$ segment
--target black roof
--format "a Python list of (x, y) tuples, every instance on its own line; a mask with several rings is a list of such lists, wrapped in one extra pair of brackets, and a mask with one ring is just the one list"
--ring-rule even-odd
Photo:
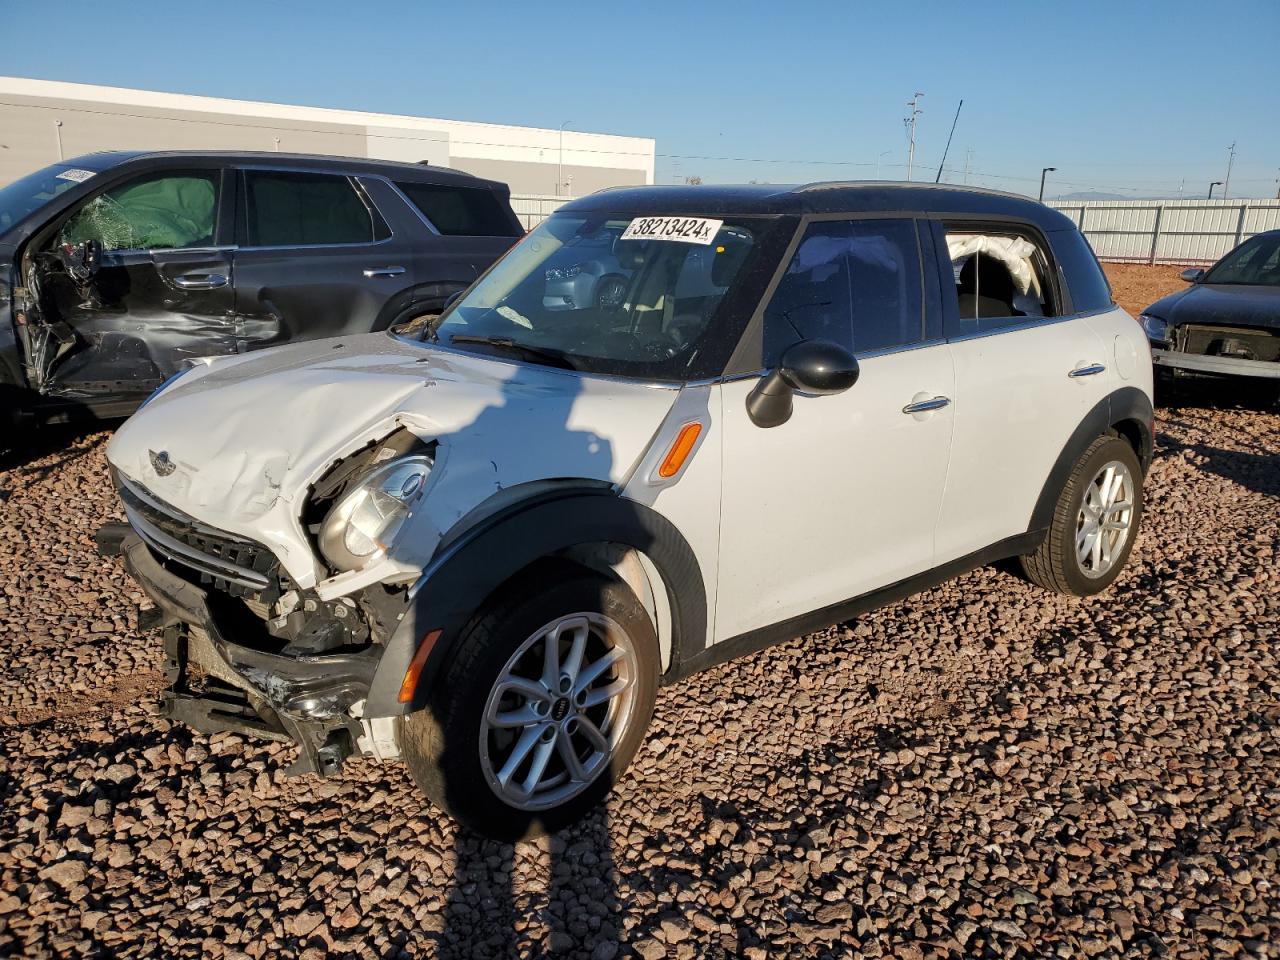
[(558, 212), (618, 211), (636, 215), (686, 215), (690, 216), (783, 215), (896, 212), (976, 216), (1014, 217), (1031, 222), (1046, 232), (1076, 228), (1072, 221), (1057, 211), (1027, 197), (975, 187), (876, 181), (850, 181), (786, 185), (759, 184), (745, 185), (654, 186), (607, 189), (562, 205)]
[(63, 165), (101, 172), (127, 164), (155, 161), (211, 162), (241, 164), (262, 164), (318, 171), (339, 169), (349, 172), (364, 172), (402, 179), (476, 187), (498, 187), (505, 191), (507, 185), (451, 168), (421, 163), (400, 162), (368, 158), (261, 151), (170, 151), (101, 151), (62, 161)]

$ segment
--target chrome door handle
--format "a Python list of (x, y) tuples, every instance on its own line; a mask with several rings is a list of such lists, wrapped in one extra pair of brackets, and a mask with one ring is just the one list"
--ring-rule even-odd
[(1096, 363), (1073, 369), (1067, 374), (1071, 378), (1077, 378), (1091, 376), (1103, 373), (1106, 369), (1105, 365), (1099, 363)]
[(227, 276), (223, 274), (209, 273), (211, 274), (186, 274), (175, 277), (173, 281), (177, 286), (185, 290), (205, 290), (214, 289), (226, 286), (229, 281)]
[(386, 266), (388, 267), (363, 269), (362, 273), (365, 278), (392, 277), (406, 273), (404, 266)]
[(942, 396), (936, 396), (930, 399), (909, 403), (901, 409), (904, 414), (912, 414), (937, 410), (948, 406), (951, 402), (949, 398)]

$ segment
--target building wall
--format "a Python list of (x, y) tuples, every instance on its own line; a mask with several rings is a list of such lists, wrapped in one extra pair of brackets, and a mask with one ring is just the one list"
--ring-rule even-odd
[[(219, 99), (78, 84), (0, 77), (0, 185), (60, 159), (90, 152), (113, 149), (274, 150), (436, 163), (509, 183), (513, 193), (579, 196), (607, 186), (653, 183), (655, 142), (651, 139), (584, 132)], [(561, 161), (564, 179), (556, 190)]]

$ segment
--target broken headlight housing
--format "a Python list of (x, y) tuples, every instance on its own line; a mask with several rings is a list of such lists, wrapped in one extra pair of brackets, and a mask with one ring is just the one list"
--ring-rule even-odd
[(376, 465), (350, 487), (333, 506), (322, 522), (319, 533), (319, 547), (325, 559), (335, 567), (347, 571), (360, 569), (386, 554), (422, 493), (433, 466), (433, 457), (423, 454), (405, 456)]

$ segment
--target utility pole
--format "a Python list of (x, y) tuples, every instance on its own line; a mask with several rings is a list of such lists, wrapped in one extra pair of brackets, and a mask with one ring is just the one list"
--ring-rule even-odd
[(1211, 200), (1213, 188), (1216, 186), (1222, 185), (1224, 183), (1221, 181), (1215, 181), (1210, 183), (1209, 188), (1208, 195), (1207, 199)]
[(912, 174), (916, 141), (916, 130), (917, 118), (922, 112), (919, 106), (919, 99), (925, 94), (917, 91), (911, 100), (906, 104), (910, 110), (909, 115), (903, 120), (908, 131), (909, 141), (907, 164), (907, 181), (912, 181)]
[(1183, 198), (1183, 194), (1185, 185), (1185, 177), (1180, 182), (1178, 193), (1178, 198), (1180, 202)]
[(564, 128), (573, 121), (566, 120), (559, 126), (559, 148), (558, 171), (555, 195), (560, 197), (563, 183), (563, 138)]
[(1222, 199), (1228, 199), (1230, 177), (1236, 151), (1236, 140), (1229, 146), (1229, 154), (1227, 171), (1223, 187)]
[(880, 153), (877, 158), (876, 167), (876, 181), (880, 180), (881, 168), (881, 163), (884, 156), (889, 155), (892, 151), (887, 150)]
[(970, 165), (973, 152), (972, 147), (966, 149), (966, 154), (963, 181), (966, 186), (969, 182)]
[(61, 135), (61, 129), (63, 125), (63, 121), (55, 118), (54, 123), (57, 151), (57, 159), (60, 161), (64, 159), (63, 152), (63, 147)]
[(1276, 181), (1277, 187), (1277, 191), (1276, 198), (1280, 201), (1280, 177), (1278, 177)]
[(1039, 202), (1043, 202), (1045, 182), (1046, 176), (1048, 172), (1056, 172), (1056, 168), (1050, 167), (1048, 168), (1042, 168), (1042, 173), (1041, 177), (1039, 194), (1038, 198)]

